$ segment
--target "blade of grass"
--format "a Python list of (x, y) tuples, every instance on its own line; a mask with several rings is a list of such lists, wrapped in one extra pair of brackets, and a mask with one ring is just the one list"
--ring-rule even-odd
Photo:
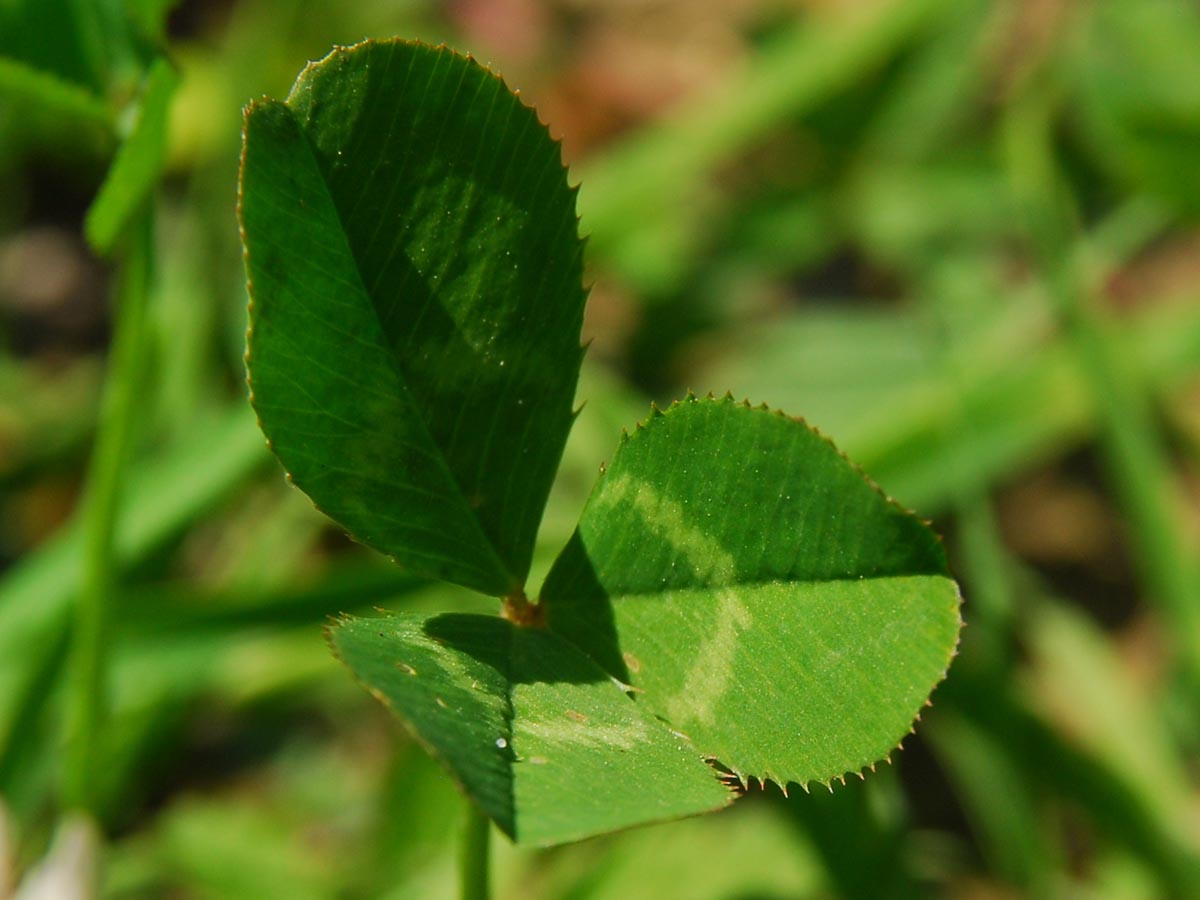
[[(1054, 875), (1063, 869), (1059, 851), (1039, 818), (1033, 792), (1021, 765), (980, 728), (942, 707), (924, 732), (963, 809), (988, 867), (1030, 897), (1055, 897)], [(956, 517), (959, 558), (966, 587), (965, 616), (972, 625), (965, 634), (958, 665), (1004, 686), (1012, 678), (1014, 666), (1013, 640), (1014, 606), (1008, 559), (986, 491), (964, 477), (950, 477), (959, 486), (949, 498)], [(935, 263), (925, 276), (923, 312), (928, 316), (947, 379), (956, 390), (945, 419), (946, 438), (957, 435), (972, 443), (987, 426), (978, 407), (966, 403), (971, 357), (954, 351), (971, 340), (974, 322), (992, 301), (980, 299), (973, 279), (960, 278), (959, 263)], [(968, 461), (957, 456), (956, 463), (962, 468)]]
[[(904, 375), (897, 363), (846, 396), (846, 386), (862, 376), (864, 355), (889, 357), (888, 343), (898, 331), (908, 337), (913, 323), (894, 314), (874, 314), (864, 334), (862, 311), (824, 321), (811, 315), (778, 322), (729, 348), (727, 360), (706, 371), (705, 381), (781, 408), (805, 410), (808, 421), (839, 438), (839, 444), (894, 497), (927, 515), (946, 509), (961, 490), (985, 490), (990, 483), (1060, 454), (1093, 434), (1102, 401), (1089, 390), (1075, 353), (1061, 337), (1047, 337), (1045, 316), (1036, 312), (1043, 299), (1034, 297), (1008, 302), (996, 318), (981, 322), (988, 339), (966, 341), (959, 349), (966, 362), (961, 377), (962, 398), (956, 400), (954, 383), (933, 360)], [(1150, 385), (1156, 391), (1171, 390), (1200, 363), (1200, 305), (1178, 303), (1135, 312), (1120, 333), (1112, 335), (1121, 353), (1144, 360)], [(972, 434), (954, 428), (950, 413), (960, 405), (978, 426)], [(834, 370), (840, 382), (819, 374)], [(837, 338), (845, 330), (853, 339)]]
[[(1177, 662), (1192, 688), (1200, 687), (1200, 572), (1185, 543), (1184, 520), (1176, 499), (1181, 495), (1152, 405), (1146, 379), (1117, 342), (1114, 325), (1097, 302), (1098, 286), (1109, 262), (1075, 241), (1077, 215), (1074, 202), (1053, 156), (1052, 137), (1056, 107), (1055, 92), (1035, 79), (1009, 103), (1002, 133), (1011, 183), (1024, 211), (1029, 238), (1047, 283), (1051, 285), (1061, 320), (1071, 338), (1095, 409), (1104, 464), (1128, 526), (1134, 554), (1149, 600), (1158, 604), (1172, 631)], [(1158, 227), (1158, 218), (1140, 206), (1132, 206), (1118, 225), (1137, 232)]]
[[(1200, 895), (1200, 861), (1188, 847), (1180, 845), (1176, 835), (1162, 823), (1139, 791), (1097, 757), (1069, 743), (1055, 728), (1027, 706), (1009, 684), (1001, 684), (963, 667), (939, 689), (939, 698), (976, 725), (1010, 753), (1015, 764), (1037, 779), (1038, 789), (1047, 797), (1062, 797), (1086, 812), (1090, 821), (1110, 839), (1131, 850), (1149, 864), (1161, 880), (1167, 896), (1190, 897)], [(1037, 766), (1028, 766), (1030, 759), (1037, 760)]]
[(881, 771), (870, 776), (869, 782), (850, 781), (827, 792), (819, 790), (811, 794), (796, 795), (786, 803), (794, 822), (811, 842), (837, 896), (855, 900), (859, 898), (878, 900), (906, 900), (924, 895), (912, 862), (905, 819), (907, 814), (906, 803), (902, 790), (891, 772)]
[(1024, 629), (1029, 658), (1020, 679), (1031, 704), (1075, 743), (1084, 749), (1136, 790), (1164, 831), (1174, 834), (1179, 845), (1185, 844), (1192, 829), (1190, 778), (1185, 757), (1159, 712), (1155, 684), (1140, 685), (1135, 668), (1122, 658), (1105, 633), (1083, 614), (1066, 604), (1044, 601), (1030, 609)]
[(251, 590), (244, 589), (204, 591), (185, 586), (132, 588), (126, 599), (130, 615), (124, 633), (149, 637), (167, 632), (193, 633), (199, 630), (215, 631), (304, 624), (322, 624), (331, 616), (385, 604), (428, 584), (389, 564), (358, 560), (331, 566), (330, 571), (311, 584)]
[(1060, 851), (1040, 815), (1023, 767), (997, 743), (994, 737), (955, 713), (944, 711), (928, 723), (923, 733), (954, 788), (989, 870), (1021, 891), (1020, 897), (1049, 898), (1060, 896), (1062, 884), (1054, 879), (1064, 869)]
[(145, 311), (153, 257), (153, 220), (147, 209), (129, 229), (117, 295), (117, 310), (110, 360), (99, 426), (89, 467), (82, 512), (83, 553), (80, 591), (76, 601), (70, 656), (63, 793), (68, 807), (96, 813), (94, 788), (101, 763), (101, 740), (106, 712), (108, 624), (116, 585), (115, 532), (124, 490), (124, 473), (136, 420), (142, 368), (145, 360)]
[(141, 96), (137, 102), (136, 122), (118, 152), (85, 218), (85, 233), (89, 243), (97, 253), (108, 254), (143, 206), (161, 176), (166, 159), (168, 118), (174, 93), (179, 83), (179, 77), (170, 62), (162, 57), (154, 62), (146, 76)]
[[(225, 497), (258, 468), (265, 468), (270, 459), (251, 412), (240, 401), (211, 419), (197, 421), (184, 439), (155, 458), (140, 461), (136, 470), (130, 473), (127, 509), (117, 527), (114, 539), (117, 556), (123, 568), (135, 565)], [(65, 610), (81, 582), (82, 527), (78, 515), (53, 538), (9, 569), (0, 583), (0, 647), (14, 646), (50, 629)]]
[[(269, 458), (251, 413), (240, 403), (215, 420), (197, 422), (187, 439), (157, 459), (143, 463), (130, 475), (124, 510), (113, 537), (118, 570), (124, 570), (145, 558), (230, 493), (256, 469), (265, 468)], [(85, 539), (80, 514), (44, 546), (15, 564), (0, 583), (0, 734), (10, 735), (19, 706), (17, 685), (25, 683), (33, 666), (34, 648), (56, 642), (67, 627), (70, 605), (83, 581), (82, 553)]]
[(45, 752), (43, 723), (45, 718), (46, 698), (54, 693), (66, 654), (67, 634), (61, 631), (53, 640), (33, 645), (27, 652), (24, 681), (11, 688), (11, 712), (0, 735), (0, 793), (17, 809), (35, 805), (20, 793), (29, 785), (29, 779), (20, 778), (21, 774), (34, 758)]
[(0, 94), (13, 100), (27, 102), (89, 125), (99, 125), (109, 132), (114, 126), (112, 113), (104, 99), (76, 84), (12, 58), (0, 56)]

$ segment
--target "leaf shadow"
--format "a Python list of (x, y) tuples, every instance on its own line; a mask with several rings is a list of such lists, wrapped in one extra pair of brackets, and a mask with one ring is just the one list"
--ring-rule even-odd
[(489, 812), (503, 831), (516, 841), (521, 836), (516, 791), (516, 765), (521, 761), (514, 743), (515, 715), (512, 699), (513, 688), (517, 685), (548, 684), (598, 684), (608, 679), (608, 675), (592, 660), (565, 639), (543, 628), (520, 627), (500, 617), (472, 614), (449, 613), (431, 617), (422, 625), (425, 635), (446, 650), (462, 655), (494, 671), (506, 688), (503, 713), (504, 739), (481, 745), (481, 752), (500, 759), (506, 773), (503, 802), (499, 814)]
[(548, 627), (587, 655), (608, 674), (625, 684), (631, 681), (629, 665), (621, 649), (612, 602), (595, 569), (580, 532), (575, 530), (541, 589), (541, 601), (546, 610)]
[(563, 637), (545, 629), (520, 627), (500, 617), (458, 613), (448, 613), (432, 617), (424, 623), (423, 630), (429, 638), (445, 648), (464, 655), (492, 669), (512, 684), (564, 683), (573, 684), (590, 684), (604, 681), (609, 676), (597, 663)]

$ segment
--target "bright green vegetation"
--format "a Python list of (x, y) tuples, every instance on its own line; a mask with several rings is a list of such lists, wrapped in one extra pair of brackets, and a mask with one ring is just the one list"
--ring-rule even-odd
[[(1197, 284), (1200, 11), (1183, 0), (1003, 4), (994, 0), (882, 0), (878, 3), (522, 2), (327, 4), (258, 0), (5, 0), (0, 3), (0, 895), (69, 856), (71, 839), (96, 845), (102, 900), (400, 900), (411, 897), (629, 898), (1199, 897), (1200, 579), (1195, 484), (1200, 483), (1200, 293)], [(313, 467), (303, 426), (270, 434), (295, 479), (336, 522), (285, 481), (245, 398), (246, 278), (235, 191), (247, 101), (266, 124), (306, 134), (309, 181), (338, 221), (306, 213), (273, 240), (300, 295), (331, 273), (351, 279), (318, 300), (357, 299), (359, 361), (321, 408), (361, 416), (354, 393), (388, 387), (375, 401), (395, 413), (337, 449), (352, 473), (374, 449), (424, 458), (424, 508), (398, 473), (356, 487), (466, 544), (421, 547), (375, 503), (354, 505), (345, 478)], [(373, 187), (351, 217), (335, 152), (396, 133), (367, 127), (378, 99), (417, 112), (433, 79), (400, 92), (340, 98), (315, 67), (288, 96), (301, 63), (366, 36), (404, 35), (470, 52), (507, 80), (478, 82), (496, 108), (485, 118), (470, 94), (436, 89), (461, 126), (495, 128), (506, 111), (516, 168), (487, 147), (426, 132), (420, 150), (373, 173), (405, 182), (409, 203)], [(931, 519), (963, 594), (961, 645), (943, 682), (955, 601), (939, 548), (918, 541), (860, 580), (755, 550), (814, 514), (820, 490), (793, 491), (744, 449), (721, 467), (702, 453), (725, 440), (773, 446), (853, 485), (874, 538), (845, 559), (890, 546), (888, 517), (923, 534), (808, 430), (741, 399), (804, 416), (904, 508)], [(440, 266), (411, 243), (372, 242), (375, 209), (433, 237), (445, 232), (427, 211), (505, 171), (521, 191), (477, 193), (454, 233), (514, 242), (515, 270), (457, 240)], [(475, 313), (471, 291), (443, 290), (444, 278), (459, 287), (498, 284), (562, 317), (550, 332)], [(531, 465), (485, 448), (478, 438), (522, 440), (501, 426), (527, 410), (545, 453)], [(284, 317), (274, 351), (337, 354), (341, 335)], [(298, 176), (297, 143), (262, 130), (266, 180)], [(443, 377), (486, 374), (487, 404), (432, 401), (472, 391)], [(341, 58), (368, 94), (384, 56)], [(505, 340), (490, 369), (471, 346)], [(413, 364), (425, 350), (450, 356), (422, 373)], [(254, 386), (268, 428), (271, 379)], [(452, 701), (475, 711), (468, 729), (446, 711)], [(655, 550), (630, 561), (623, 533)], [(295, 372), (307, 390), (323, 383), (311, 364)], [(404, 314), (455, 308), (440, 324)], [(314, 418), (308, 430), (332, 439), (340, 427)], [(553, 262), (562, 284), (530, 285)], [(405, 302), (392, 307), (385, 289), (405, 282)], [(521, 214), (534, 194), (551, 217)]]
[(530, 844), (559, 843), (637, 824), (721, 808), (734, 799), (685, 740), (669, 731), (578, 649), (549, 630), (517, 627), (500, 617), (449, 615), (350, 620), (333, 631), (334, 648), (365, 684), (374, 688), (395, 712), (410, 722), (422, 743), (459, 778), (476, 802), (508, 835)]
[(958, 640), (959, 598), (938, 542), (925, 525), (887, 500), (827, 442), (801, 422), (730, 400), (691, 398), (641, 425), (617, 450), (535, 606), (524, 595), (537, 526), (572, 419), (584, 294), (573, 198), (555, 145), (530, 109), (480, 65), (447, 50), (392, 40), (341, 49), (303, 71), (286, 104), (263, 100), (247, 110), (240, 209), (252, 306), (247, 361), (253, 401), (272, 447), (297, 485), (352, 534), (409, 570), (503, 598), (505, 618), (443, 617), (357, 622), (333, 630), (333, 647), (359, 679), (388, 704), (508, 835), (525, 843), (556, 843), (726, 805), (732, 798), (705, 758), (742, 780), (825, 784), (888, 757), (945, 671)]
[(595, 487), (572, 539), (549, 573), (541, 594), (550, 627), (575, 642), (622, 681), (635, 687), (639, 704), (689, 736), (699, 750), (745, 780), (751, 777), (805, 786), (860, 771), (889, 756), (949, 663), (959, 631), (957, 586), (947, 577), (943, 550), (926, 526), (888, 501), (820, 435), (786, 416), (732, 402), (690, 399), (654, 416), (624, 441)]
[(582, 353), (578, 336), (583, 314), (582, 248), (575, 232), (574, 193), (567, 188), (559, 154), (530, 110), (493, 77), (449, 52), (393, 41), (337, 51), (300, 75), (287, 104), (264, 100), (248, 110), (240, 207), (252, 301), (248, 362), (253, 400), (269, 440), (295, 482), (351, 533), (414, 572), (502, 596), (520, 588), (528, 572), (537, 527), (572, 419), (572, 399)]

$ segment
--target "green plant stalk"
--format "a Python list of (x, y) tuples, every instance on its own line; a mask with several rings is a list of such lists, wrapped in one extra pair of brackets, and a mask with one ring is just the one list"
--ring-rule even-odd
[[(1200, 580), (1183, 538), (1183, 522), (1172, 500), (1178, 493), (1167, 452), (1154, 417), (1146, 385), (1119, 350), (1117, 336), (1093, 300), (1103, 263), (1073, 241), (1076, 219), (1073, 201), (1055, 168), (1050, 138), (1054, 103), (1053, 91), (1026, 90), (1009, 111), (1004, 134), (1011, 178), (1028, 220), (1028, 229), (1041, 266), (1055, 296), (1061, 319), (1072, 339), (1083, 374), (1094, 397), (1104, 461), (1121, 509), (1126, 517), (1137, 562), (1150, 597), (1160, 605), (1171, 626), (1178, 649), (1178, 663), (1192, 685), (1200, 685)], [(1135, 232), (1152, 218), (1133, 208), (1118, 230)]]
[(107, 701), (108, 647), (107, 630), (117, 571), (117, 557), (114, 540), (123, 491), (123, 478), (134, 423), (145, 340), (145, 310), (153, 256), (153, 223), (148, 209), (133, 223), (127, 235), (118, 277), (114, 330), (99, 424), (88, 471), (82, 513), (83, 542), (81, 584), (75, 607), (68, 672), (63, 783), (63, 800), (67, 807), (98, 814), (101, 744)]
[[(140, 460), (136, 471), (128, 471), (121, 515), (116, 523), (115, 550), (119, 571), (129, 568), (187, 528), (269, 460), (253, 416), (240, 404), (218, 415), (192, 422), (186, 437), (157, 456)], [(36, 551), (15, 563), (0, 582), (0, 747), (12, 748), (19, 734), (25, 747), (31, 745), (24, 723), (34, 721), (53, 696), (40, 685), (57, 683), (65, 665), (55, 662), (52, 671), (43, 671), (43, 660), (52, 652), (58, 660), (66, 657), (72, 610), (83, 579), (84, 510), (78, 507), (69, 524)], [(9, 765), (8, 752), (0, 762), (0, 793), (10, 796), (29, 785), (27, 773)], [(45, 753), (44, 741), (36, 741), (32, 752), (20, 751), (21, 759)], [(52, 649), (62, 641), (62, 653)]]
[(487, 900), (490, 896), (490, 819), (469, 800), (464, 800), (465, 820), (462, 831), (459, 856), (460, 894), (462, 900)]

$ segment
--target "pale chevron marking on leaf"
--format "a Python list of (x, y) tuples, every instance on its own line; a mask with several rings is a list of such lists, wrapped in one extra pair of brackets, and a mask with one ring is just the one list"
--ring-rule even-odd
[(732, 590), (726, 589), (718, 593), (716, 599), (716, 627), (698, 650), (696, 661), (686, 676), (682, 690), (673, 697), (664, 698), (664, 707), (672, 721), (682, 722), (691, 717), (706, 725), (714, 724), (716, 706), (730, 685), (738, 646), (739, 632), (750, 627), (754, 621), (750, 612)]
[(687, 560), (698, 580), (708, 583), (729, 584), (734, 578), (737, 571), (734, 556), (722, 550), (712, 537), (689, 522), (689, 517), (684, 506), (661, 495), (649, 484), (637, 482), (627, 474), (613, 477), (600, 497), (606, 504), (615, 506), (625, 503), (642, 516), (643, 520)]
[(729, 583), (735, 578), (736, 564), (732, 555), (722, 550), (709, 534), (689, 523), (684, 506), (663, 496), (647, 483), (638, 483), (628, 476), (619, 476), (610, 482), (603, 497), (614, 505), (626, 503), (657, 533), (684, 558), (699, 581), (719, 584), (715, 598), (715, 627), (696, 649), (695, 661), (688, 672), (678, 693), (660, 701), (672, 720), (679, 724), (691, 718), (708, 725), (714, 721), (716, 706), (732, 682), (739, 632), (751, 626), (754, 618)]
[(613, 748), (629, 752), (648, 741), (649, 736), (645, 723), (637, 718), (625, 723), (583, 724), (576, 721), (531, 721), (526, 719), (517, 721), (517, 731), (515, 735), (515, 749), (520, 750), (526, 738), (548, 745), (565, 745), (592, 748)]

